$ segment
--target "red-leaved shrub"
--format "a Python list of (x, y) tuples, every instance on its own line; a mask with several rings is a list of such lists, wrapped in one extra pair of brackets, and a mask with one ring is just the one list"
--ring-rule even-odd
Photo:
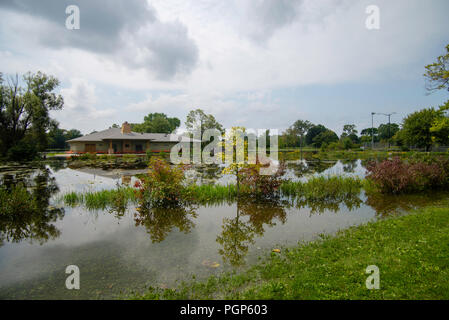
[(367, 179), (373, 181), (382, 193), (403, 193), (419, 191), (447, 186), (448, 182), (448, 161), (444, 159), (438, 159), (426, 162), (420, 161), (409, 161), (401, 160), (398, 156), (390, 160), (385, 160), (381, 162), (372, 162), (368, 164), (367, 169), (368, 172)]

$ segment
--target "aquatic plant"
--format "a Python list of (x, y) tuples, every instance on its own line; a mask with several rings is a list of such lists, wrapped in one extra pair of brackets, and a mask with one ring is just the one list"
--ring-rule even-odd
[(86, 208), (90, 210), (105, 209), (109, 209), (115, 206), (126, 206), (131, 203), (135, 203), (137, 201), (134, 188), (119, 186), (118, 188), (109, 190), (94, 191), (82, 192), (71, 192), (67, 193), (62, 196), (62, 200), (67, 206), (75, 207), (83, 204)]
[(319, 201), (343, 199), (349, 195), (358, 195), (362, 188), (362, 180), (356, 177), (336, 176), (318, 176), (309, 178), (306, 182), (298, 181), (286, 181), (282, 183), (281, 190), (283, 195), (293, 197), (298, 197), (309, 200)]

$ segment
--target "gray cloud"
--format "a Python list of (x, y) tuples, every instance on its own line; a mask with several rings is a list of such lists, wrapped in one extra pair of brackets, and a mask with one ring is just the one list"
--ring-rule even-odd
[[(100, 1), (82, 0), (43, 0), (39, 1), (27, 0), (1, 0), (0, 8), (30, 15), (33, 17), (42, 19), (47, 23), (39, 25), (39, 29), (33, 31), (42, 45), (55, 48), (71, 47), (102, 54), (122, 54), (124, 48), (145, 53), (139, 58), (128, 54), (126, 59), (121, 59), (127, 65), (136, 68), (145, 68), (154, 74), (157, 78), (167, 80), (179, 73), (190, 73), (198, 61), (198, 50), (196, 44), (188, 35), (186, 27), (178, 22), (163, 22), (158, 19), (155, 9), (142, 0), (104, 0)], [(66, 7), (75, 4), (80, 8), (81, 26), (80, 30), (66, 30), (65, 25), (66, 15), (65, 11)]]
[(251, 2), (251, 6), (247, 11), (248, 22), (247, 29), (248, 36), (257, 42), (262, 41), (262, 42), (270, 38), (275, 32), (277, 30), (292, 23), (298, 15), (299, 11), (298, 7), (302, 2), (302, 0), (258, 0), (254, 2)]

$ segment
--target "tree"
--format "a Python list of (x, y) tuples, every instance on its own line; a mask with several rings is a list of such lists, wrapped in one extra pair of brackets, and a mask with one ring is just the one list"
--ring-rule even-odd
[(352, 124), (345, 124), (343, 128), (343, 132), (340, 138), (343, 140), (343, 139), (348, 138), (350, 139), (352, 143), (359, 143), (359, 138), (357, 134), (359, 132), (355, 129), (356, 127), (356, 125)]
[(314, 138), (319, 135), (319, 134), (328, 130), (326, 127), (320, 124), (318, 125), (312, 126), (308, 131), (305, 137), (306, 139), (306, 144), (308, 145), (312, 145), (314, 142)]
[(378, 129), (378, 136), (380, 139), (381, 140), (385, 140), (387, 141), (393, 137), (399, 130), (400, 129), (398, 124), (394, 123), (389, 123), (391, 124), (386, 123), (388, 124), (381, 124)]
[(426, 89), (430, 92), (437, 90), (446, 88), (449, 92), (449, 43), (446, 47), (447, 54), (438, 57), (436, 62), (428, 65), (425, 67), (426, 69), (424, 76), (426, 79)]
[(313, 142), (314, 146), (319, 147), (323, 146), (323, 144), (326, 144), (327, 145), (333, 142), (337, 142), (339, 139), (337, 135), (334, 131), (327, 129), (314, 137)]
[(51, 127), (48, 133), (48, 148), (53, 149), (66, 149), (69, 147), (66, 141), (77, 138), (82, 136), (81, 132), (76, 129), (67, 130), (59, 128), (59, 123), (53, 120)]
[(25, 159), (25, 151), (30, 157), (34, 152), (27, 152), (32, 150), (39, 151), (43, 151), (47, 146), (48, 141), (47, 132), (51, 127), (51, 119), (49, 115), (49, 110), (60, 110), (63, 106), (63, 99), (61, 95), (57, 95), (53, 92), (59, 84), (58, 79), (44, 74), (40, 72), (33, 74), (29, 72), (23, 76), (25, 88), (20, 87), (18, 75), (10, 78), (7, 85), (4, 83), (2, 74), (0, 74), (0, 155), (20, 159)]
[(180, 120), (175, 117), (171, 118), (167, 117), (167, 115), (163, 113), (150, 113), (144, 117), (144, 122), (140, 124), (132, 124), (133, 131), (145, 133), (171, 133), (175, 131), (180, 125)]
[(439, 143), (445, 145), (449, 144), (449, 118), (447, 114), (449, 107), (449, 99), (444, 105), (440, 106), (439, 111), (439, 116), (434, 122), (430, 130), (434, 142)]
[(203, 110), (197, 109), (189, 112), (187, 116), (186, 122), (185, 122), (187, 130), (192, 134), (198, 132), (203, 136), (205, 130), (210, 129), (216, 129), (223, 133), (225, 132), (221, 124), (217, 122), (214, 116), (210, 114), (206, 114)]
[(300, 148), (301, 148), (304, 142), (304, 138), (306, 133), (313, 127), (313, 124), (307, 120), (297, 120), (293, 125), (293, 130), (298, 137), (299, 135), (300, 141), (299, 139)]
[(293, 127), (288, 128), (280, 137), (279, 145), (281, 148), (284, 147), (295, 147), (300, 146), (300, 139)]
[[(366, 128), (361, 131), (361, 136), (360, 138), (361, 142), (366, 143), (371, 143), (373, 139), (375, 143), (379, 141), (378, 134), (378, 129), (376, 128)], [(373, 138), (371, 134), (371, 133), (373, 133)]]
[(408, 115), (403, 122), (403, 132), (400, 134), (405, 143), (419, 147), (425, 147), (426, 151), (429, 151), (431, 146), (433, 142), (431, 128), (441, 115), (441, 112), (433, 108), (429, 108), (420, 110)]

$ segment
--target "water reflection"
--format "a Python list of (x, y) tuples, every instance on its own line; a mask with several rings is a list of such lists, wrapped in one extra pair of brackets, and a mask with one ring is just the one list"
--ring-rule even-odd
[(310, 215), (317, 213), (322, 213), (328, 211), (336, 213), (340, 211), (343, 204), (349, 212), (359, 208), (363, 202), (359, 194), (348, 194), (340, 198), (334, 198), (322, 199), (318, 200), (310, 199), (299, 198), (292, 200), (292, 202), (296, 208), (300, 209), (303, 208), (308, 208), (310, 211)]
[[(293, 174), (295, 178), (300, 178), (306, 175), (311, 174), (319, 174), (324, 172), (328, 170), (336, 165), (337, 161), (310, 160), (298, 160), (294, 161), (289, 161), (286, 163), (288, 171), (289, 171)], [(354, 162), (354, 167), (356, 164)]]
[(4, 244), (5, 240), (9, 242), (21, 242), (22, 240), (37, 241), (42, 244), (51, 239), (57, 238), (60, 234), (54, 223), (63, 218), (65, 213), (64, 208), (51, 206), (50, 201), (51, 197), (59, 191), (55, 178), (51, 176), (50, 170), (42, 167), (33, 177), (29, 174), (18, 174), (20, 175), (7, 174), (3, 175), (0, 179), (1, 206), (2, 210), (0, 217), (0, 247)]
[(357, 167), (357, 159), (353, 160), (341, 160), (341, 161), (343, 165), (343, 171), (347, 173), (351, 173), (355, 172), (355, 168)]
[(400, 195), (372, 194), (368, 194), (365, 204), (375, 210), (377, 216), (381, 217), (385, 217), (393, 215), (403, 214), (405, 212), (409, 212), (415, 209), (423, 208), (423, 207), (440, 203), (448, 200), (448, 193), (444, 191), (434, 192), (426, 192), (418, 194)]
[(136, 208), (136, 212), (134, 215), (136, 226), (143, 226), (150, 235), (152, 242), (162, 242), (175, 227), (180, 231), (186, 234), (192, 231), (195, 225), (192, 219), (196, 219), (197, 215), (195, 208), (191, 207), (160, 208), (148, 208), (141, 206)]
[(276, 220), (284, 224), (286, 221), (286, 213), (285, 209), (286, 205), (279, 200), (264, 201), (260, 201), (245, 199), (239, 199), (236, 204), (236, 216), (233, 218), (224, 218), (222, 224), (222, 232), (217, 236), (216, 241), (221, 247), (218, 252), (222, 257), (224, 261), (235, 267), (244, 265), (246, 256), (248, 252), (250, 245), (254, 243), (255, 236), (263, 236), (265, 229), (264, 225), (271, 227), (276, 226)]

